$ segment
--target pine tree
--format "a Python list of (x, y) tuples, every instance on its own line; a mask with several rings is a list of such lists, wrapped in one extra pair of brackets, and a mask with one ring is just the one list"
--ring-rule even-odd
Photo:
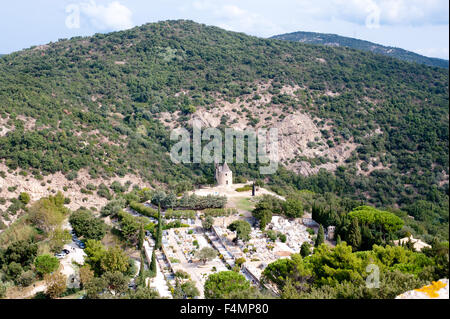
[(324, 243), (325, 236), (324, 235), (324, 230), (322, 225), (319, 225), (319, 228), (317, 237), (315, 243), (315, 247), (317, 247), (322, 244)]
[(356, 250), (360, 247), (362, 239), (360, 227), (357, 219), (355, 218), (354, 218), (350, 227), (349, 231), (348, 238), (347, 237), (348, 244), (352, 246), (354, 250)]

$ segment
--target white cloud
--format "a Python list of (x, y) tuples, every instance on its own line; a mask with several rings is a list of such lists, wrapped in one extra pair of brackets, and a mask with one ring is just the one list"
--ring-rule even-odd
[(197, 0), (192, 3), (193, 8), (199, 11), (207, 12), (214, 20), (216, 25), (227, 30), (239, 32), (244, 32), (250, 34), (257, 34), (263, 36), (269, 36), (275, 34), (282, 33), (285, 31), (278, 25), (272, 22), (261, 14), (246, 10), (234, 4), (223, 4), (223, 1), (211, 0)]
[(204, 0), (205, 1), (194, 1), (192, 5), (195, 9), (200, 10), (205, 10), (210, 8), (210, 3), (208, 1)]
[(81, 16), (89, 20), (90, 23), (96, 28), (101, 30), (116, 31), (128, 29), (133, 27), (132, 14), (131, 10), (122, 4), (118, 1), (111, 2), (105, 6), (103, 5), (97, 5), (95, 1), (91, 0), (90, 2), (86, 2), (80, 3), (80, 12)]
[(224, 5), (221, 9), (222, 12), (226, 15), (230, 17), (241, 17), (245, 15), (246, 13), (246, 11), (234, 5)]
[(429, 0), (425, 1), (421, 0), (324, 0), (320, 1), (314, 0), (298, 0), (297, 4), (302, 11), (306, 12), (315, 17), (326, 20), (335, 19), (363, 25), (367, 23), (368, 16), (373, 15), (377, 15), (381, 25), (412, 25), (416, 26), (425, 25), (439, 25), (448, 24), (449, 20), (448, 12), (449, 8), (448, 0)]

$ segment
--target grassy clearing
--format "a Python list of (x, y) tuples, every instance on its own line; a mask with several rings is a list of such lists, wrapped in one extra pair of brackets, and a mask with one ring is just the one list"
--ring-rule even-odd
[(236, 208), (240, 210), (244, 210), (250, 212), (254, 209), (255, 205), (249, 198), (238, 198), (240, 199), (236, 199), (235, 202)]

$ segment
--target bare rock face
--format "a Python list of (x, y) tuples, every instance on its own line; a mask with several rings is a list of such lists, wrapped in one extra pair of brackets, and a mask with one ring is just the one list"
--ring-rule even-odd
[[(339, 166), (345, 164), (345, 160), (349, 158), (358, 145), (351, 139), (336, 145), (327, 145), (327, 139), (333, 137), (332, 129), (333, 125), (331, 120), (324, 121), (313, 117), (303, 110), (287, 110), (283, 104), (272, 104), (273, 94), (268, 91), (271, 83), (258, 83), (256, 91), (237, 100), (229, 101), (217, 94), (214, 107), (196, 106), (196, 110), (190, 117), (188, 124), (193, 125), (194, 119), (202, 128), (217, 127), (222, 124), (239, 131), (244, 131), (248, 129), (273, 128), (278, 129), (278, 160), (291, 170), (304, 175), (315, 174), (322, 168), (332, 172)], [(176, 129), (179, 125), (180, 111), (173, 114), (166, 112), (161, 114), (160, 120), (168, 129)], [(299, 101), (299, 93), (306, 90), (298, 85), (292, 86), (281, 87), (280, 93), (288, 96), (294, 100)], [(333, 97), (339, 94), (328, 91), (325, 95)], [(328, 138), (322, 135), (323, 130), (328, 131), (330, 135)], [(254, 94), (258, 95), (258, 99), (254, 100)], [(327, 123), (319, 125), (317, 123), (322, 121)], [(252, 122), (251, 118), (258, 120)], [(319, 164), (316, 159), (321, 159)]]
[(448, 287), (449, 279), (442, 279), (438, 281), (431, 284), (415, 290), (408, 291), (396, 297), (396, 299), (449, 299), (449, 285)]

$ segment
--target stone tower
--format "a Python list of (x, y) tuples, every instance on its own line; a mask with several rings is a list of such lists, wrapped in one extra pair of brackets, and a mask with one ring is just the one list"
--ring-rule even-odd
[(216, 164), (215, 167), (215, 176), (217, 183), (219, 186), (224, 185), (232, 185), (233, 178), (232, 177), (232, 172), (229, 168), (226, 162), (222, 167), (220, 164)]
[(327, 238), (328, 240), (332, 240), (334, 239), (335, 231), (335, 226), (328, 226), (327, 231)]

